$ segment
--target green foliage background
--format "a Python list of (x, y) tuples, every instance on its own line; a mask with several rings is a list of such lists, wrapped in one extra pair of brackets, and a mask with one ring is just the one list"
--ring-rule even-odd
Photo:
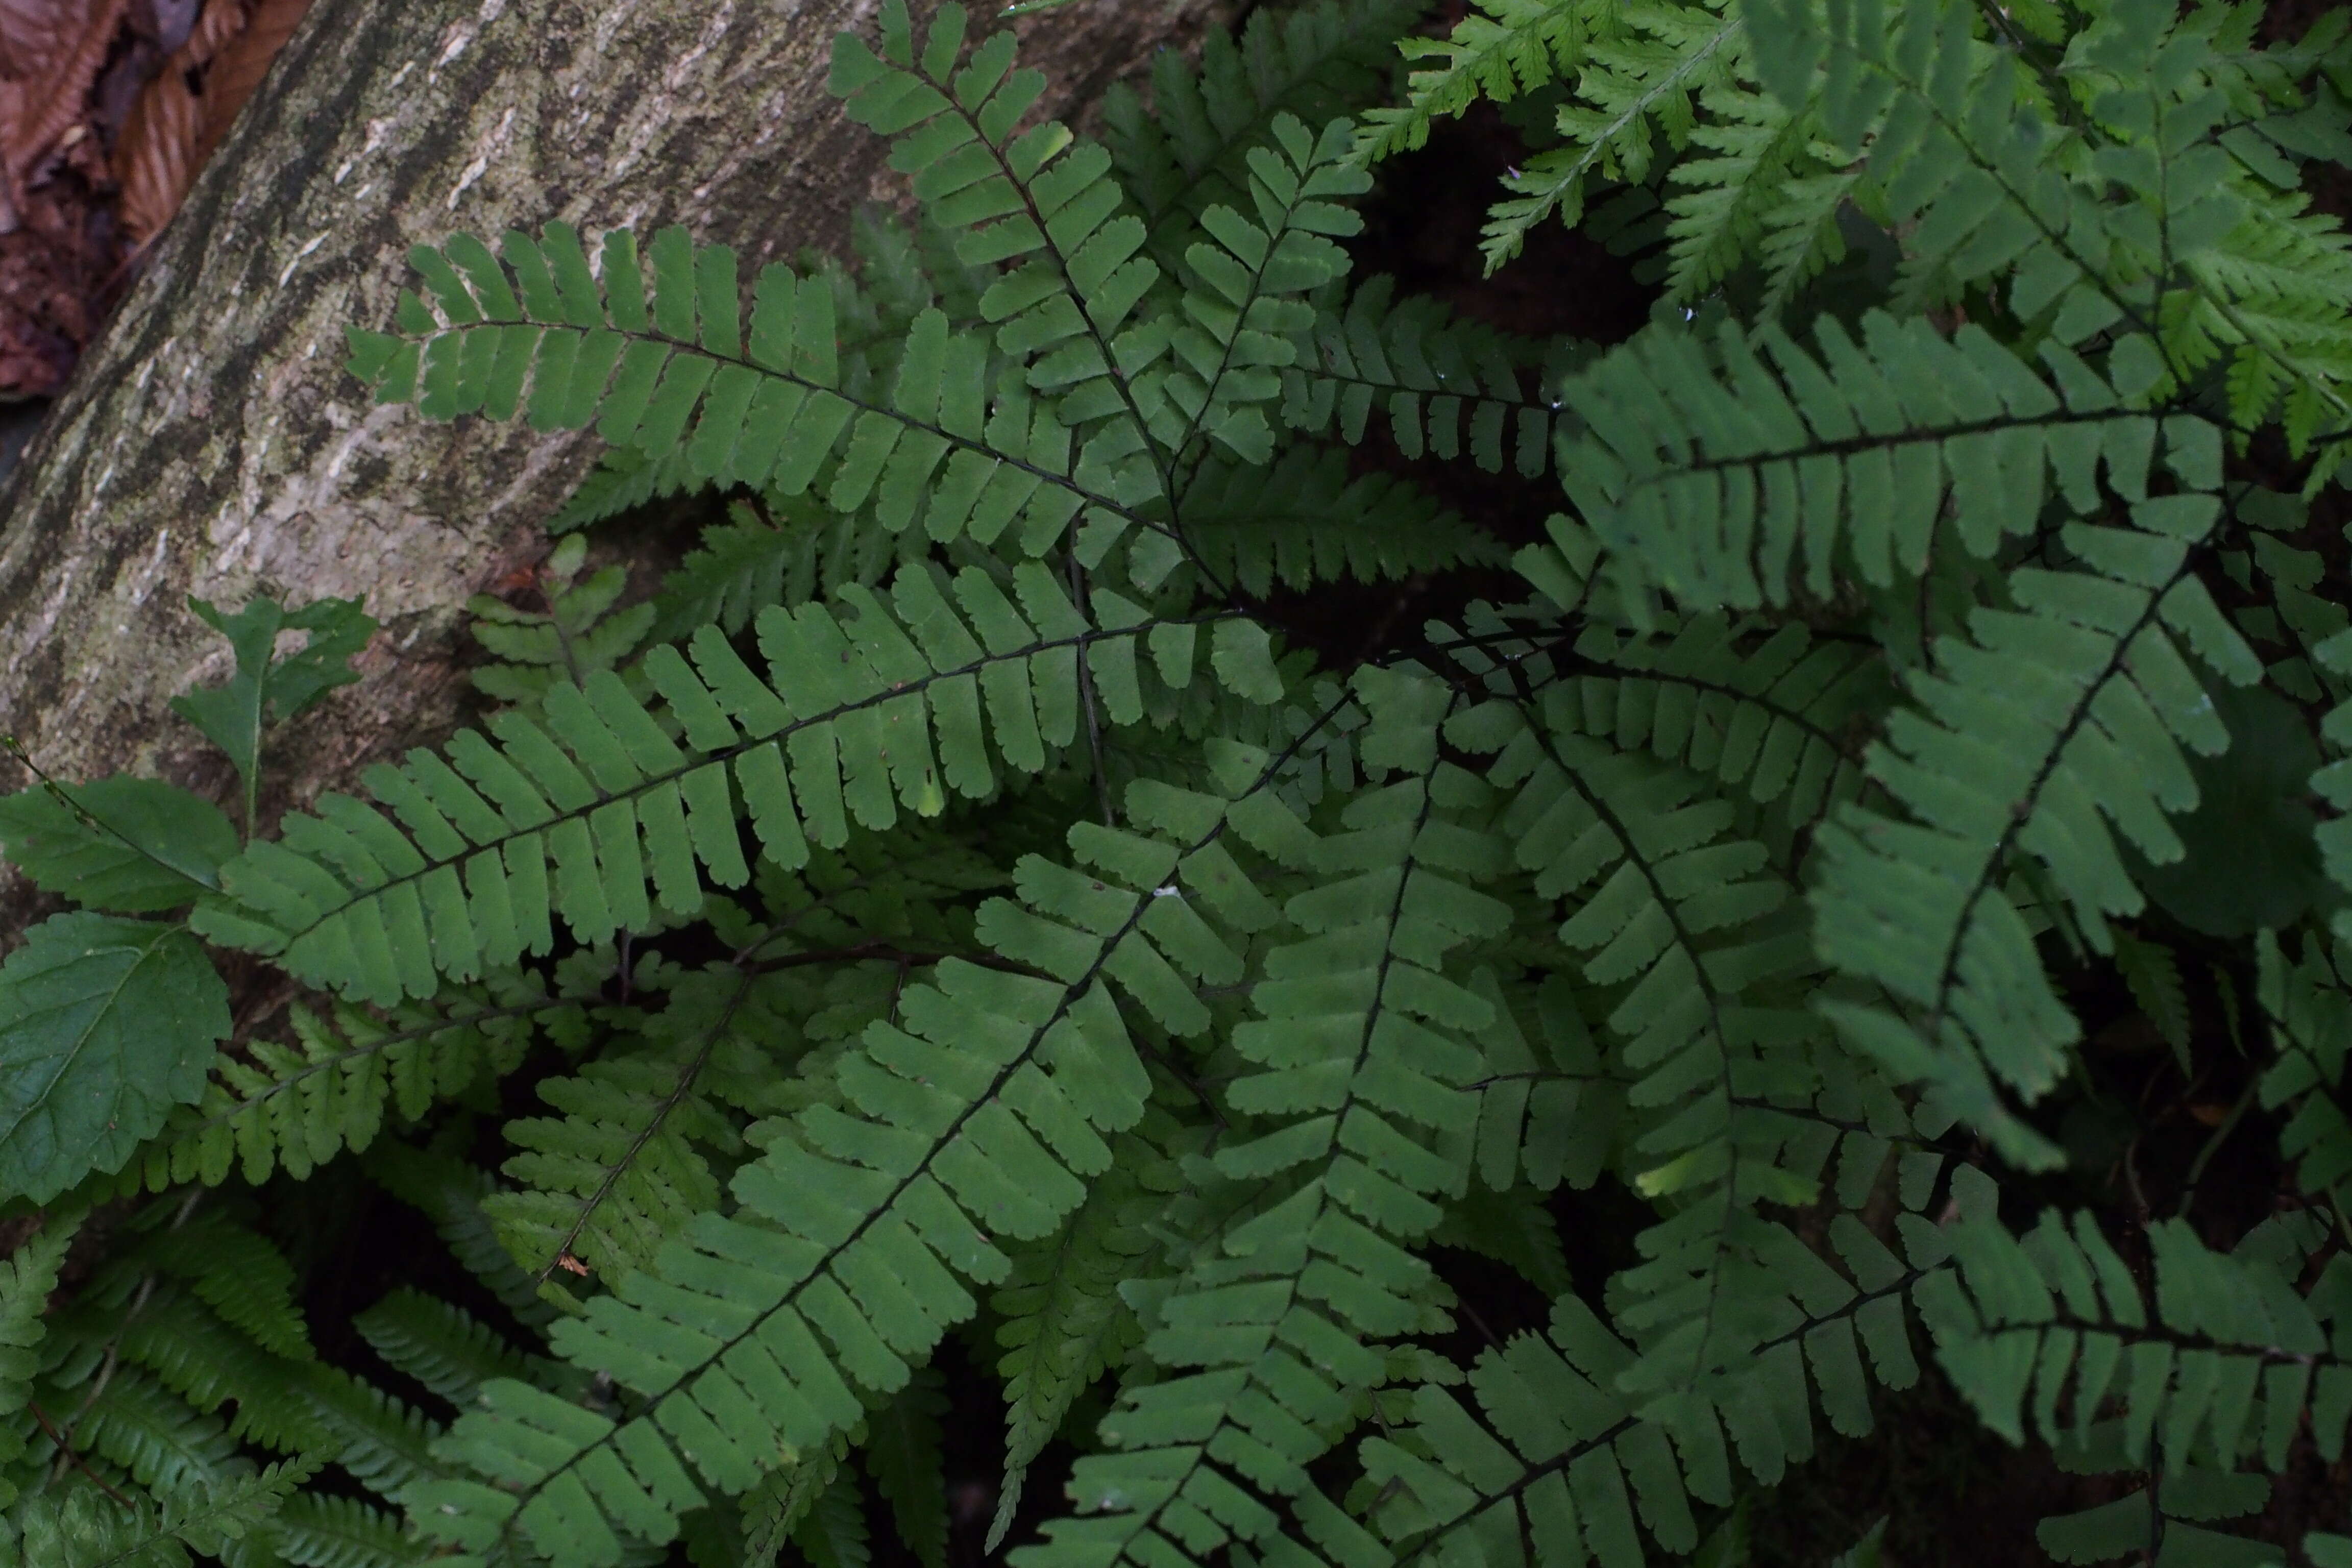
[[(373, 626), (356, 604), (196, 608), (235, 647), (236, 677), (174, 704), (235, 762), (243, 821), (155, 780), (49, 781), (0, 804), (0, 844), (27, 876), (72, 901), (0, 965), (0, 1185), (26, 1238), (0, 1272), (0, 1539), (29, 1564), (765, 1564), (788, 1550), (824, 1568), (970, 1554), (946, 1466), (972, 1438), (974, 1387), (1002, 1393), (1002, 1476), (983, 1549), (1025, 1568), (1734, 1563), (1816, 1450), (1958, 1397), (1988, 1435), (2105, 1481), (2037, 1532), (2060, 1563), (2352, 1563), (2342, 1498), (2279, 1540), (2273, 1478), (2340, 1461), (2352, 1405), (2347, 1047), (2352, 662), (2339, 474), (2352, 430), (2352, 251), (2305, 185), (2352, 165), (2346, 16), (2264, 46), (2251, 5), (1487, 0), (1439, 37), (1397, 0), (1267, 14), (1108, 104), (1101, 143), (1029, 116), (1044, 84), (954, 9), (838, 41), (832, 87), (911, 184), (921, 220), (866, 227), (856, 272), (818, 258), (759, 272), (677, 230), (456, 238), (419, 251), (392, 331), (352, 326), (352, 373), (422, 416), (596, 428), (611, 456), (557, 522), (539, 609), (479, 600), (488, 721), (256, 833), (267, 736), (340, 681)], [(1570, 225), (1655, 288), (1650, 323), (1614, 343), (1514, 338), (1352, 267), (1375, 167), (1497, 104), (1533, 148), (1490, 211), (1489, 269)], [(634, 603), (579, 531), (688, 491), (730, 504), (658, 594)], [(335, 1227), (394, 1203), (436, 1259), (344, 1324), (315, 1319)], [(299, 987), (281, 1029), (240, 1027), (207, 949)], [(1903, 1520), (1821, 1548), (1875, 1563)]]

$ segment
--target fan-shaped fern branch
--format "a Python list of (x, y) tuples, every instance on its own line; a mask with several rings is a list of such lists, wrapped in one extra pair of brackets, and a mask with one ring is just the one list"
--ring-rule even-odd
[(642, 1396), (645, 1414), (616, 1423), (517, 1383), (486, 1384), (483, 1409), (458, 1419), (446, 1449), (505, 1486), (452, 1479), (413, 1487), (405, 1499), (421, 1529), (477, 1553), (520, 1531), (561, 1563), (617, 1563), (623, 1532), (660, 1542), (703, 1498), (684, 1462), (725, 1493), (746, 1489), (764, 1472), (819, 1448), (860, 1419), (858, 1387), (878, 1395), (896, 1391), (945, 1329), (977, 1308), (956, 1275), (990, 1284), (1005, 1279), (1009, 1263), (989, 1237), (1039, 1237), (1056, 1227), (1111, 1158), (1105, 1137), (1134, 1124), (1150, 1087), (1110, 986), (1129, 994), (1161, 1027), (1186, 1034), (1208, 1024), (1195, 984), (1236, 977), (1241, 962), (1201, 911), (1234, 912), (1246, 925), (1265, 903), (1219, 842), (1230, 826), (1246, 837), (1298, 826), (1265, 795), (1264, 757), (1224, 757), (1233, 800), (1138, 784), (1128, 803), (1136, 828), (1074, 827), (1072, 844), (1097, 868), (1093, 877), (1029, 857), (1016, 876), (1024, 901), (984, 905), (979, 934), (1020, 973), (951, 961), (900, 999), (902, 1026), (877, 1023), (834, 1070), (845, 1099), (771, 1125), (765, 1153), (736, 1173), (737, 1216), (705, 1214), (639, 1273), (552, 1331), (557, 1351)]

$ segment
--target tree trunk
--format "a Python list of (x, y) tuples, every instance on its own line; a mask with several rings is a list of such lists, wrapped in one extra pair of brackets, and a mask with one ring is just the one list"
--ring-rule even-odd
[[(224, 774), (165, 701), (194, 680), (226, 671), (226, 647), (184, 609), (191, 593), (232, 607), (264, 590), (295, 600), (362, 595), (384, 627), (360, 662), (367, 679), (339, 693), (272, 751), (277, 801), (302, 800), (363, 763), (446, 731), (465, 693), (457, 657), (463, 600), (543, 551), (540, 522), (595, 456), (585, 434), (540, 437), (520, 422), (426, 425), (406, 407), (373, 408), (342, 367), (344, 326), (389, 323), (410, 247), (462, 230), (489, 236), (561, 217), (586, 231), (676, 222), (736, 247), (749, 268), (809, 246), (837, 247), (859, 203), (891, 194), (882, 142), (849, 122), (824, 87), (835, 32), (872, 26), (875, 0), (479, 0), (478, 9), (411, 0), (319, 0), (167, 232), (119, 317), (90, 352), (0, 501), (0, 723), (47, 773), (79, 780), (125, 768), (215, 785)], [(1082, 0), (1024, 24), (1024, 60), (1047, 71), (1050, 111), (1066, 116), (1188, 24), (1167, 0)], [(17, 926), (22, 897), (0, 900), (0, 932)]]

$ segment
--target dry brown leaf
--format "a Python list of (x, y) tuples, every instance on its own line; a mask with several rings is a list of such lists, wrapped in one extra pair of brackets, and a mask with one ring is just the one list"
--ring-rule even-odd
[(88, 7), (88, 0), (0, 0), (0, 79), (37, 76)]
[(257, 0), (248, 10), (246, 25), (215, 57), (204, 82), (205, 112), (196, 161), (200, 166), (225, 136), (236, 115), (261, 83), (273, 60), (309, 10), (311, 0)]
[(113, 170), (120, 187), (120, 223), (133, 246), (143, 245), (166, 225), (182, 203), (199, 166), (198, 141), (205, 103), (188, 86), (188, 75), (176, 56), (146, 85), (132, 106), (113, 154)]
[[(40, 31), (45, 43), (41, 58), (9, 69), (23, 90), (8, 96), (6, 119), (0, 121), (0, 174), (20, 206), (25, 180), (66, 130), (85, 115), (89, 85), (107, 55), (127, 0), (61, 0)], [(27, 11), (23, 18), (29, 34), (36, 18)], [(26, 0), (0, 0), (0, 4), (24, 5)]]
[(249, 7), (245, 0), (206, 0), (186, 41), (179, 52), (188, 66), (200, 68), (212, 61), (223, 47), (247, 27)]

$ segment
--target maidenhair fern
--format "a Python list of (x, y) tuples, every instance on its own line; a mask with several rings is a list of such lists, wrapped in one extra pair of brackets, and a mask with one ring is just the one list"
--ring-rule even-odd
[[(0, 965), (0, 1187), (18, 1246), (0, 1270), (0, 1535), (26, 1563), (764, 1568), (788, 1549), (825, 1568), (1005, 1553), (1020, 1568), (1734, 1563), (1801, 1466), (1948, 1394), (2055, 1471), (2101, 1479), (2037, 1533), (2053, 1560), (2204, 1565), (2352, 1562), (2339, 1532), (2273, 1546), (2273, 1478), (2341, 1457), (2352, 1413), (2347, 1054), (2352, 1047), (2352, 611), (2334, 525), (2352, 417), (2352, 247), (2305, 185), (2352, 162), (2344, 24), (2261, 45), (2248, 6), (1484, 0), (1440, 41), (1391, 0), (1345, 0), (1256, 18), (1108, 104), (1106, 145), (1034, 114), (1044, 83), (952, 6), (837, 40), (832, 87), (909, 184), (916, 218), (861, 223), (855, 268), (813, 255), (758, 270), (676, 228), (455, 237), (414, 253), (421, 290), (351, 333), (352, 372), (384, 404), (597, 433), (608, 447), (541, 563), (475, 605), (490, 716), (265, 825), (258, 785), (275, 728), (342, 681), (373, 626), (352, 603), (195, 609), (233, 644), (236, 675), (175, 703), (238, 777), (231, 811), (153, 779), (48, 780), (0, 803), (0, 847), (64, 900)], [(1587, 226), (1662, 284), (1651, 323), (1618, 343), (1515, 337), (1354, 268), (1374, 171), (1486, 98), (1538, 141), (1491, 215), (1490, 268), (1549, 222)], [(592, 531), (698, 490), (720, 516), (648, 598), (590, 562)], [(1912, 1523), (1895, 1500), (1814, 1540), (1816, 1561), (1892, 1561)]]

